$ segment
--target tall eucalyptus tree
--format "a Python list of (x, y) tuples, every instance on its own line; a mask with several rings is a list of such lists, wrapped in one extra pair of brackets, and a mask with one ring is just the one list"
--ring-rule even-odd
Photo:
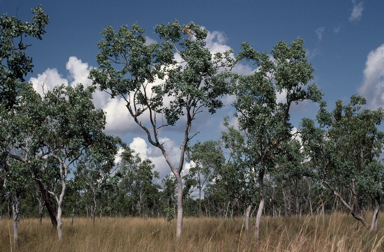
[[(256, 218), (256, 222), (255, 237), (259, 238), (260, 223), (265, 202), (264, 187), (264, 177), (275, 168), (276, 159), (274, 156), (279, 154), (281, 148), (285, 148), (284, 143), (289, 143), (287, 140), (291, 138), (291, 132), (293, 127), (290, 122), (290, 110), (293, 104), (305, 100), (320, 101), (322, 94), (315, 84), (306, 86), (313, 78), (312, 73), (314, 70), (305, 56), (305, 50), (302, 39), (296, 39), (289, 45), (285, 42), (281, 41), (272, 49), (271, 55), (257, 52), (247, 43), (242, 43), (242, 50), (237, 57), (238, 60), (246, 59), (251, 60), (258, 66), (257, 70), (251, 74), (247, 75), (238, 75), (236, 84), (234, 87), (234, 93), (237, 98), (233, 105), (236, 109), (236, 116), (239, 122), (240, 130), (245, 131), (249, 134), (248, 143), (249, 148), (247, 154), (250, 158), (250, 165), (253, 166), (255, 171), (254, 176), (258, 182), (260, 198), (260, 202)], [(281, 101), (277, 100), (278, 93), (282, 94), (285, 98)]]
[[(109, 93), (113, 99), (116, 95), (123, 99), (131, 117), (147, 134), (149, 143), (160, 149), (177, 182), (178, 197), (177, 206), (177, 225), (176, 236), (178, 240), (181, 236), (183, 215), (182, 192), (182, 181), (181, 172), (183, 168), (185, 151), (189, 141), (194, 135), (190, 135), (192, 123), (196, 116), (206, 108), (208, 112), (213, 113), (224, 104), (219, 98), (227, 93), (227, 78), (232, 75), (228, 72), (236, 61), (229, 56), (232, 51), (213, 54), (205, 47), (208, 31), (193, 23), (183, 26), (176, 20), (172, 23), (156, 25), (155, 31), (163, 41), (160, 45), (156, 44), (147, 45), (144, 31), (137, 24), (133, 24), (130, 31), (125, 24), (115, 33), (110, 25), (101, 32), (105, 38), (98, 43), (100, 51), (96, 56), (100, 68), (91, 70), (90, 77), (95, 85)], [(179, 162), (176, 166), (171, 161), (163, 142), (159, 138), (159, 134), (163, 127), (172, 126), (183, 116), (185, 116), (185, 127)], [(164, 114), (166, 122), (160, 122), (158, 118), (160, 114)], [(155, 80), (160, 80), (161, 84), (154, 84)], [(169, 102), (164, 101), (169, 98)]]

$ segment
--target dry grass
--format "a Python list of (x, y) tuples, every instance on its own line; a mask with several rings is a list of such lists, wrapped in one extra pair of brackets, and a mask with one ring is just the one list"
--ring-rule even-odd
[[(19, 223), (19, 251), (129, 251), (258, 251), (378, 251), (384, 251), (384, 218), (380, 219), (378, 232), (371, 233), (351, 217), (340, 213), (326, 216), (324, 225), (321, 216), (304, 216), (300, 221), (293, 217), (286, 220), (279, 218), (263, 217), (262, 222), (261, 238), (257, 240), (253, 239), (253, 229), (248, 234), (244, 232), (242, 218), (224, 220), (215, 218), (184, 218), (183, 238), (179, 242), (175, 243), (175, 220), (170, 225), (162, 219), (116, 218), (103, 218), (101, 225), (97, 222), (94, 228), (91, 221), (85, 218), (75, 219), (73, 229), (69, 230), (71, 219), (64, 219), (63, 229), (64, 233), (64, 239), (62, 245), (58, 242), (56, 230), (52, 229), (49, 219), (45, 219), (40, 227), (37, 219), (27, 219)], [(0, 251), (11, 251), (12, 231), (12, 220), (1, 220), (0, 225)]]

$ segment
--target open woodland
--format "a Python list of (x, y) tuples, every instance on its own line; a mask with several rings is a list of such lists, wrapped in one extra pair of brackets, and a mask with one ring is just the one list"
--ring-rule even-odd
[[(104, 38), (98, 42), (99, 52), (95, 52), (99, 66), (90, 70), (91, 85), (59, 85), (40, 94), (23, 77), (32, 70), (32, 59), (23, 52), (30, 46), (23, 43), (22, 37), (42, 39), (50, 19), (40, 6), (33, 10), (33, 22), (21, 22), (17, 17), (0, 16), (0, 182), (0, 251), (45, 251), (383, 251), (384, 221), (381, 217), (384, 173), (382, 158), (384, 134), (379, 128), (384, 116), (384, 109), (369, 110), (364, 97), (354, 94), (347, 103), (339, 100), (333, 110), (329, 112), (321, 90), (312, 82), (314, 69), (308, 60), (302, 39), (296, 39), (289, 44), (281, 40), (269, 53), (256, 51), (249, 43), (242, 43), (240, 52), (235, 56), (234, 51), (210, 52), (206, 47), (207, 30), (194, 23), (180, 25), (178, 21), (156, 25), (154, 29), (162, 42), (147, 44), (144, 30), (137, 24), (121, 26), (117, 32), (109, 25), (101, 33)], [(149, 159), (142, 159), (119, 138), (105, 133), (106, 117), (104, 110), (95, 108), (92, 98), (96, 90), (106, 92), (112, 98), (118, 97), (128, 111), (131, 119), (146, 133), (148, 143), (161, 152), (170, 169), (168, 177), (160, 178), (155, 166)], [(191, 132), (193, 122), (202, 112), (213, 114), (223, 106), (223, 97), (233, 96), (234, 118), (223, 117), (224, 130), (220, 138), (200, 142), (198, 132)], [(303, 118), (297, 130), (290, 122), (291, 107), (305, 102), (315, 102), (319, 108), (316, 118)], [(178, 162), (171, 160), (163, 135), (173, 131), (163, 129), (178, 125), (183, 129)], [(246, 76), (232, 71), (237, 63), (247, 60), (257, 66), (257, 70)], [(192, 167), (186, 171), (184, 162), (189, 162)], [(230, 123), (233, 118), (237, 122), (235, 126)]]

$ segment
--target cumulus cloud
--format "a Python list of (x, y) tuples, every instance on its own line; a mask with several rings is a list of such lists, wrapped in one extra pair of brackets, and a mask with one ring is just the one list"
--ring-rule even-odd
[(325, 28), (326, 27), (321, 27), (317, 29), (316, 28), (315, 33), (316, 33), (319, 40), (321, 41), (323, 32), (324, 32)]
[(359, 94), (360, 94), (366, 98), (371, 108), (384, 107), (384, 43), (376, 49), (370, 52), (367, 57), (366, 66), (363, 72), (364, 76), (364, 80), (361, 86), (358, 90)]
[(68, 83), (67, 79), (63, 78), (62, 77), (58, 72), (56, 68), (50, 69), (49, 67), (44, 73), (40, 74), (37, 75), (37, 78), (34, 77), (30, 78), (29, 82), (33, 83), (33, 88), (41, 95), (43, 96), (47, 91), (52, 89), (56, 86), (63, 84), (68, 84)]
[[(143, 138), (137, 137), (133, 139), (133, 140), (129, 147), (135, 151), (135, 153), (139, 154), (140, 158), (144, 159), (148, 158), (155, 166), (155, 170), (160, 173), (160, 179), (164, 178), (167, 175), (171, 173), (170, 167), (169, 166), (161, 152), (158, 148), (151, 145), (148, 146), (147, 142)], [(177, 145), (175, 141), (168, 138), (160, 138), (159, 140), (163, 145), (171, 162), (177, 170), (179, 164), (180, 154), (180, 149), (178, 145)], [(190, 168), (190, 164), (186, 167)]]
[(353, 5), (353, 9), (351, 14), (349, 18), (350, 23), (351, 22), (356, 21), (356, 22), (360, 20), (362, 15), (363, 7), (363, 2), (356, 4), (356, 0), (352, 0)]

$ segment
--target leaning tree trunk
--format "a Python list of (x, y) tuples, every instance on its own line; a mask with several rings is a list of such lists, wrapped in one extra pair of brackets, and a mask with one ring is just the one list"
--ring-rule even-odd
[(54, 213), (54, 208), (53, 210), (52, 204), (50, 198), (50, 196), (48, 192), (45, 188), (41, 180), (36, 180), (38, 184), (42, 195), (44, 200), (44, 205), (45, 205), (51, 220), (53, 227), (57, 227), (57, 222), (56, 217)]
[(264, 169), (262, 169), (259, 173), (259, 179), (258, 177), (259, 186), (260, 198), (260, 202), (256, 218), (255, 239), (256, 238), (257, 240), (260, 236), (260, 226), (262, 214), (264, 207), (265, 200), (264, 195), (263, 179), (264, 177)]
[(370, 231), (376, 231), (377, 229), (378, 218), (379, 214), (380, 206), (380, 196), (376, 196), (375, 199), (375, 207), (373, 215), (372, 220)]

